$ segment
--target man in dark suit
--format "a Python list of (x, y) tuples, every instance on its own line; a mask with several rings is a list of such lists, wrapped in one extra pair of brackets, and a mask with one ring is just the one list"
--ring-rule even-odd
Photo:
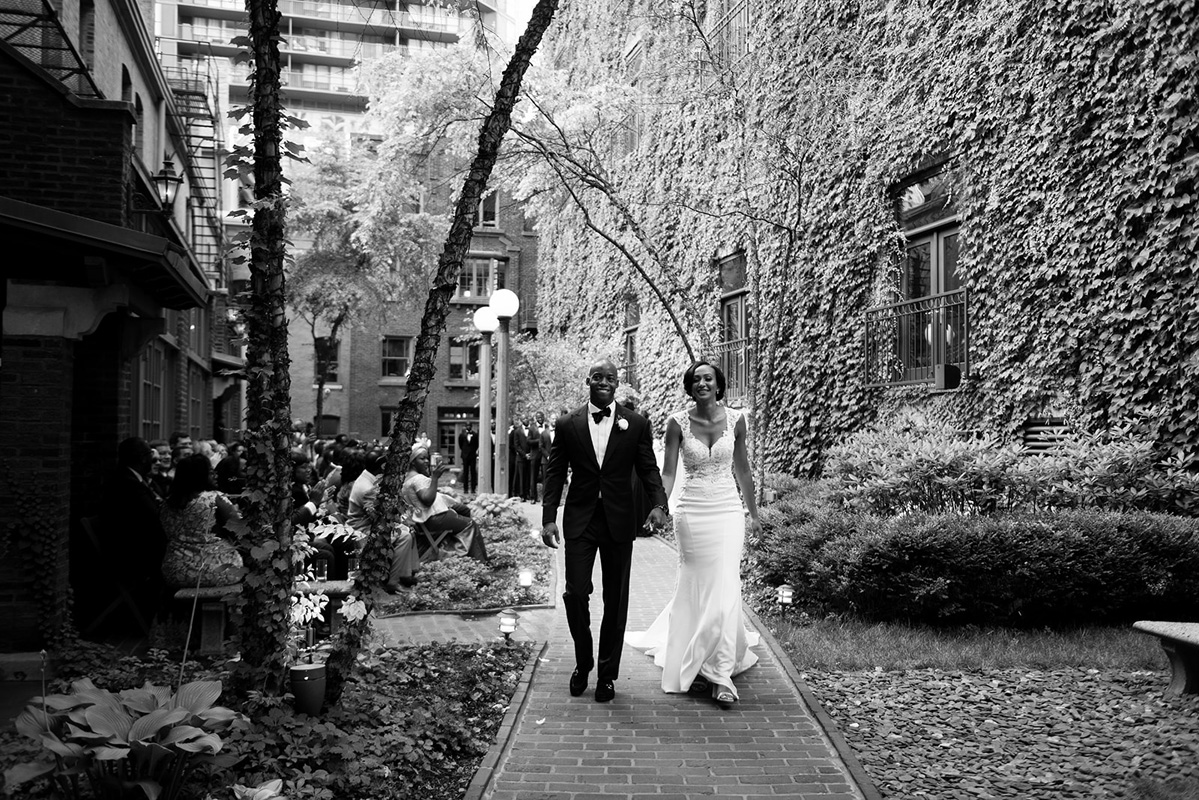
[(526, 486), (527, 472), (529, 456), (528, 449), (528, 436), (521, 420), (518, 418), (513, 421), (512, 428), (509, 434), (509, 496), (523, 499), (527, 497)]
[(166, 539), (160, 520), (160, 503), (148, 480), (153, 462), (157, 455), (144, 439), (131, 437), (118, 444), (116, 469), (106, 483), (98, 520), (99, 561), (90, 567), (102, 577), (128, 590), (136, 609), (122, 609), (128, 616), (113, 620), (114, 633), (147, 632), (147, 626), (159, 610), (164, 591), (161, 568), (166, 546)]
[[(568, 469), (573, 473), (563, 515), (562, 535), (565, 541), (565, 577), (564, 606), (575, 649), (576, 666), (568, 686), (573, 697), (586, 690), (588, 674), (594, 665), (597, 669), (596, 702), (607, 702), (615, 696), (614, 681), (618, 675), (627, 616), (630, 568), (637, 523), (632, 514), (631, 475), (636, 473), (654, 505), (646, 523), (658, 528), (667, 522), (667, 500), (653, 450), (651, 429), (645, 419), (614, 404), (615, 391), (619, 382), (615, 365), (607, 359), (594, 363), (587, 372), (590, 402), (558, 420), (545, 480), (542, 539), (547, 546), (556, 548), (560, 535), (556, 520)], [(597, 656), (593, 656), (589, 608), (593, 570), (597, 551), (602, 564), (604, 609)]]
[(473, 424), (468, 424), (458, 437), (458, 446), (462, 469), (461, 478), (463, 489), (468, 493), (476, 493), (478, 479), (477, 464), (479, 442)]
[(542, 412), (537, 412), (537, 417), (540, 429), (538, 445), (539, 459), (539, 471), (535, 476), (535, 482), (542, 484), (541, 497), (544, 497), (545, 474), (552, 448), (553, 430), (551, 423), (547, 420)]
[(533, 503), (538, 502), (538, 484), (541, 479), (542, 464), (541, 459), (541, 430), (544, 424), (544, 415), (539, 411), (529, 422), (527, 437), (528, 465), (525, 498)]

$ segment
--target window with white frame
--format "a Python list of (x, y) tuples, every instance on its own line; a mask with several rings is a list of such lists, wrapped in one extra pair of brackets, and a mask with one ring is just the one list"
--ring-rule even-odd
[(413, 343), (412, 337), (394, 336), (384, 336), (381, 342), (381, 378), (393, 378), (402, 379), (407, 377), (412, 365)]
[(476, 228), (495, 228), (499, 227), (498, 216), (498, 192), (491, 192), (483, 196), (479, 204), (474, 223)]
[(154, 340), (143, 350), (138, 363), (138, 376), (140, 387), (138, 398), (138, 416), (141, 437), (148, 440), (163, 438), (164, 400), (165, 355), (164, 346), (160, 340)]
[(468, 257), (464, 262), (459, 278), (458, 288), (454, 300), (475, 299), (486, 300), (496, 289), (505, 288), (505, 276), (506, 260), (497, 258), (479, 257)]
[(451, 340), (449, 348), (449, 362), (448, 379), (455, 381), (478, 381), (479, 375), (480, 342), (458, 341)]
[(314, 370), (314, 384), (322, 381), (327, 384), (338, 384), (339, 354), (339, 342), (329, 337), (315, 337), (314, 342), (314, 353), (315, 357)]
[(635, 152), (639, 147), (644, 124), (644, 114), (637, 97), (644, 67), (644, 46), (640, 39), (636, 39), (627, 46), (624, 58), (626, 78), (634, 91), (633, 107), (622, 123), (622, 140), (620, 144), (620, 154), (624, 156)]

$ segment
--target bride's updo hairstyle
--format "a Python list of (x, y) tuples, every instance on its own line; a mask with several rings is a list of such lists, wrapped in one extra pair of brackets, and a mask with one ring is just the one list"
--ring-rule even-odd
[(723, 400), (725, 394), (726, 384), (726, 380), (725, 376), (719, 367), (706, 360), (697, 360), (691, 364), (689, 368), (683, 373), (683, 386), (685, 393), (688, 397), (692, 397), (692, 390), (696, 381), (695, 374), (698, 368), (702, 366), (710, 367), (713, 371), (716, 379), (717, 388), (716, 395), (717, 400)]

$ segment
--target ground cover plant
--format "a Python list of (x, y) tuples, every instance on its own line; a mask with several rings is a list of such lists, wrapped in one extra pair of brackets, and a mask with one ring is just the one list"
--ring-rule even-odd
[[(358, 667), (338, 702), (316, 718), (294, 711), (288, 698), (253, 695), (250, 702), (234, 711), (248, 719), (235, 730), (222, 731), (220, 754), (227, 767), (208, 776), (195, 775), (179, 796), (234, 800), (234, 786), (257, 787), (281, 778), (279, 793), (288, 798), (370, 799), (383, 797), (459, 800), (494, 738), (529, 656), (529, 645), (518, 643), (467, 645), (452, 643), (405, 647), (371, 645), (364, 650)], [(51, 693), (66, 688), (77, 667), (85, 668), (97, 687), (117, 691), (145, 681), (168, 687), (180, 677), (178, 653), (151, 649), (144, 658), (122, 655), (109, 646), (82, 643), (87, 657), (60, 664), (59, 675), (47, 687)], [(0, 730), (0, 765), (6, 770), (45, 756), (42, 746), (11, 726)], [(65, 796), (55, 792), (47, 779), (35, 779), (17, 786), (5, 785), (10, 795), (35, 800)], [(219, 680), (228, 674), (220, 661), (191, 661), (184, 672), (190, 678)], [(82, 784), (75, 797), (141, 797), (140, 789), (131, 794), (101, 794)]]
[[(424, 563), (416, 576), (416, 586), (379, 601), (377, 609), (380, 615), (436, 610), (463, 611), (549, 603), (553, 572), (552, 550), (542, 544), (539, 528), (535, 530), (520, 499), (482, 493), (469, 501), (472, 518), (478, 523), (486, 541), (489, 561), (485, 564), (471, 558), (455, 557)], [(532, 587), (520, 587), (518, 579), (521, 570), (530, 570), (533, 574)]]

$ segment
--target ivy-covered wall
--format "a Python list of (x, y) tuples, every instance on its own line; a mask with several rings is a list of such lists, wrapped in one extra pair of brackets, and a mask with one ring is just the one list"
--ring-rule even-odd
[[(611, 177), (660, 253), (677, 287), (657, 273), (677, 309), (685, 293), (706, 318), (687, 322), (692, 340), (718, 340), (719, 276), (714, 259), (740, 248), (747, 256), (754, 342), (751, 403), (758, 419), (758, 448), (770, 469), (799, 474), (819, 471), (821, 451), (838, 437), (909, 406), (955, 427), (1015, 435), (1027, 418), (1059, 414), (1090, 430), (1136, 418), (1171, 450), (1194, 454), (1199, 430), (1199, 298), (1194, 285), (1199, 236), (1199, 3), (1158, 0), (1004, 0), (896, 3), (885, 0), (749, 0), (748, 54), (731, 64), (704, 31), (729, 3), (571, 0), (551, 29), (548, 60), (578, 84), (636, 79), (641, 98), (640, 143), (630, 156), (612, 155)], [(933, 161), (947, 161), (962, 244), (958, 271), (969, 294), (970, 369), (957, 392), (867, 387), (863, 376), (865, 309), (898, 299), (898, 265), (905, 246), (895, 191), (904, 179)], [(687, 362), (685, 350), (663, 311), (616, 250), (588, 230), (570, 202), (539, 208), (541, 331), (581, 335), (624, 328), (623, 291), (639, 296), (642, 314), (639, 336), (643, 405), (656, 420), (685, 402), (677, 379)], [(596, 215), (643, 256), (617, 218), (597, 205)], [(638, 67), (627, 54), (641, 48)]]

